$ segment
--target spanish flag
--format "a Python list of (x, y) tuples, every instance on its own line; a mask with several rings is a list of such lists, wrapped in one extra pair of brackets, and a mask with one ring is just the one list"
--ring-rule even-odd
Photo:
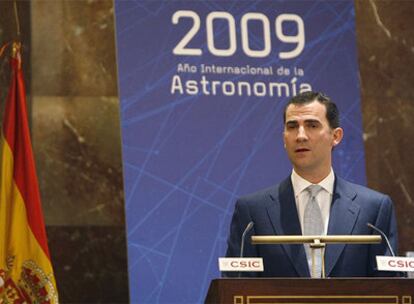
[(20, 45), (16, 42), (13, 46), (13, 54), (11, 58), (11, 82), (5, 106), (0, 145), (1, 145), (0, 164), (0, 260), (0, 303), (58, 303), (57, 290), (48, 248), (45, 227), (41, 207), (39, 190), (31, 144), (27, 117), (25, 87), (21, 68)]

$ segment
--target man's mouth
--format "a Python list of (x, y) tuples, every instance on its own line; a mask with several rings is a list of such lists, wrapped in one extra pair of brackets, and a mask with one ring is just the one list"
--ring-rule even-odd
[(297, 152), (297, 153), (310, 151), (310, 149), (304, 148), (299, 148), (294, 151)]

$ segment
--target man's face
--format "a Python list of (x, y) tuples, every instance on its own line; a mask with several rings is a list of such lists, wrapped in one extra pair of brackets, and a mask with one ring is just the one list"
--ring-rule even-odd
[(318, 177), (329, 173), (331, 166), (331, 152), (333, 147), (337, 145), (341, 141), (343, 133), (342, 128), (331, 129), (326, 116), (326, 106), (316, 101), (302, 105), (297, 105), (293, 104), (289, 105), (286, 111), (286, 120), (284, 128), (284, 143), (288, 156), (291, 161), (296, 172), (302, 176), (307, 175)]

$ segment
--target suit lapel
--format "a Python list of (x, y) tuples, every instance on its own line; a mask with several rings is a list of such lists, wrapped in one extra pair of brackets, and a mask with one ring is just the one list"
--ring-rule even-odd
[[(349, 186), (347, 182), (337, 177), (336, 178), (330, 214), (328, 229), (328, 235), (351, 235), (355, 225), (359, 212), (359, 205), (354, 202), (356, 194)], [(345, 246), (345, 244), (332, 244), (326, 246), (325, 261), (326, 276), (329, 276)]]
[[(275, 191), (270, 196), (271, 200), (268, 201), (267, 208), (268, 214), (274, 229), (276, 235), (301, 235), (302, 233), (299, 220), (291, 181), (289, 177), (283, 181)], [(303, 245), (281, 244), (282, 247), (290, 259), (300, 277), (309, 277), (310, 275), (305, 252)]]

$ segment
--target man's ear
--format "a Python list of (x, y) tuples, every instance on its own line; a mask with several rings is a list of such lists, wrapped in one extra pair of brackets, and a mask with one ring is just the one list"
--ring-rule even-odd
[(337, 146), (342, 140), (344, 133), (343, 129), (339, 127), (333, 130), (333, 147)]

